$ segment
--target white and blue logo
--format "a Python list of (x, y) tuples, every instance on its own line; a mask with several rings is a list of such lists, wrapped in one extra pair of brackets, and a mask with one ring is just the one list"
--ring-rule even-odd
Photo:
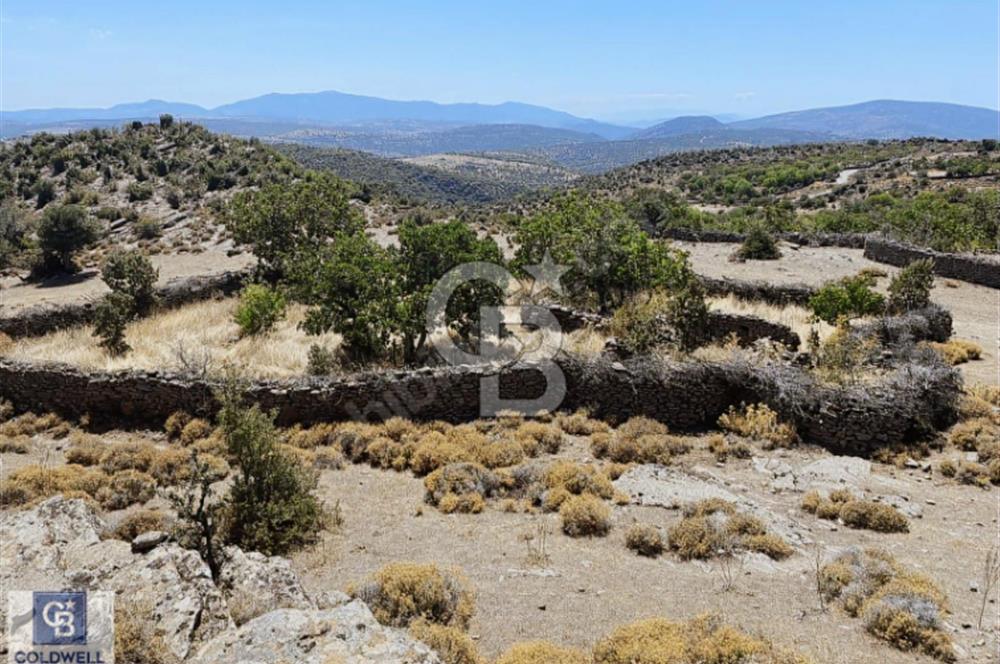
[(87, 599), (86, 592), (33, 592), (33, 645), (82, 645), (87, 643)]

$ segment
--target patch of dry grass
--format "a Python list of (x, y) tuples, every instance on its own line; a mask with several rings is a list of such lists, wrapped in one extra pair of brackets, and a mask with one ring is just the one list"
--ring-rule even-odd
[(36, 362), (61, 362), (89, 369), (103, 370), (142, 369), (181, 369), (178, 348), (184, 348), (188, 353), (205, 354), (209, 365), (217, 368), (227, 363), (239, 366), (250, 376), (280, 378), (306, 374), (309, 346), (318, 343), (332, 349), (339, 345), (340, 335), (307, 336), (297, 325), (305, 318), (305, 306), (290, 306), (286, 317), (269, 334), (240, 338), (239, 326), (233, 320), (237, 299), (200, 302), (155, 314), (129, 324), (126, 331), (126, 341), (133, 350), (123, 356), (111, 357), (99, 346), (90, 326), (62, 330), (39, 337), (18, 339), (4, 352), (4, 356), (14, 359)]
[(711, 311), (747, 316), (754, 316), (772, 322), (784, 325), (788, 327), (799, 336), (800, 340), (804, 343), (809, 339), (811, 330), (815, 329), (821, 341), (826, 339), (836, 328), (822, 321), (813, 322), (811, 312), (805, 308), (795, 305), (780, 306), (762, 302), (752, 302), (741, 300), (732, 295), (725, 297), (706, 299)]

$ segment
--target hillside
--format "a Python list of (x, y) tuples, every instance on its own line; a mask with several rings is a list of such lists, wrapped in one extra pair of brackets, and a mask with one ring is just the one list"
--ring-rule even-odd
[(682, 116), (665, 121), (633, 134), (630, 138), (635, 139), (642, 139), (661, 138), (687, 134), (716, 132), (726, 127), (723, 123), (711, 116)]
[(922, 136), (955, 139), (971, 139), (996, 138), (1000, 127), (1000, 112), (989, 109), (935, 102), (916, 102), (889, 100), (877, 100), (847, 106), (813, 109), (779, 114), (732, 123), (728, 127), (744, 129), (789, 129), (814, 132), (826, 132), (843, 138), (858, 139), (876, 138), (880, 139), (903, 138)]
[(297, 177), (303, 170), (291, 160), (259, 142), (215, 134), (193, 123), (166, 122), (162, 124), (131, 124), (119, 130), (95, 129), (63, 135), (37, 134), (28, 139), (1, 144), (0, 151), (0, 195), (8, 209), (31, 225), (51, 206), (73, 204), (84, 207), (91, 217), (99, 220), (104, 232), (103, 245), (118, 247), (139, 244), (153, 253), (196, 251), (225, 243), (225, 232), (215, 220), (217, 212), (235, 191)]
[(404, 160), (390, 159), (355, 150), (320, 148), (289, 143), (277, 145), (277, 149), (307, 168), (328, 171), (382, 194), (418, 203), (453, 204), (490, 203), (508, 199), (535, 187), (539, 177), (520, 176), (512, 169), (507, 169), (502, 175), (497, 168), (439, 167), (453, 160), (465, 163), (473, 158), (482, 163), (506, 164), (505, 160), (441, 155)]

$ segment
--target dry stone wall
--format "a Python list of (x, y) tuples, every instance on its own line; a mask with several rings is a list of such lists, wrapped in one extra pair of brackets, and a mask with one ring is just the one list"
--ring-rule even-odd
[[(645, 357), (619, 362), (605, 358), (589, 360), (565, 357), (558, 360), (567, 384), (563, 409), (588, 408), (597, 417), (622, 421), (634, 415), (647, 415), (681, 431), (710, 426), (730, 407), (764, 401), (796, 425), (805, 439), (839, 453), (864, 455), (885, 444), (909, 441), (951, 423), (962, 384), (957, 371), (939, 364), (902, 366), (879, 381), (854, 387), (823, 386), (801, 369), (783, 364), (668, 362)], [(408, 371), (368, 372), (339, 378), (254, 383), (247, 396), (267, 409), (275, 409), (280, 425), (354, 419), (378, 420), (397, 415), (421, 420), (440, 419), (457, 422), (479, 418), (481, 378), (499, 375), (501, 398), (532, 399), (545, 393), (545, 378), (534, 365), (513, 365), (501, 368), (486, 366), (439, 367)], [(176, 409), (206, 415), (216, 410), (212, 383), (163, 372), (90, 373), (62, 365), (36, 365), (0, 360), (0, 398), (11, 400), (18, 410), (53, 411), (72, 418), (88, 414), (94, 423), (141, 424), (157, 427)]]
[(935, 273), (943, 277), (956, 279), (1000, 290), (1000, 256), (981, 254), (950, 254), (916, 247), (881, 238), (869, 237), (864, 247), (864, 256), (870, 260), (903, 267), (916, 260), (931, 259), (934, 263)]

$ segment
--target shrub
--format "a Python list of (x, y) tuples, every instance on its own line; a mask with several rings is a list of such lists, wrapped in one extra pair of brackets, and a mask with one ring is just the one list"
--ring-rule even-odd
[(99, 469), (68, 464), (57, 468), (44, 468), (37, 465), (25, 466), (11, 472), (7, 479), (0, 481), (0, 503), (6, 507), (20, 505), (59, 494), (66, 495), (80, 493), (93, 497), (108, 484), (109, 477)]
[(528, 456), (534, 456), (539, 451), (549, 454), (554, 454), (558, 452), (563, 442), (563, 436), (561, 431), (556, 425), (532, 421), (521, 423), (514, 434), (515, 440), (519, 442)]
[(782, 560), (790, 556), (794, 553), (794, 549), (785, 541), (779, 537), (769, 533), (750, 535), (744, 539), (743, 544), (748, 550), (763, 554), (775, 560)]
[(85, 209), (76, 205), (47, 207), (37, 230), (38, 240), (43, 259), (42, 268), (47, 274), (62, 271), (74, 273), (77, 269), (72, 259), (76, 252), (97, 240), (99, 236), (98, 226), (89, 218)]
[(763, 228), (758, 225), (749, 230), (742, 244), (734, 254), (734, 258), (739, 261), (754, 260), (778, 260), (782, 255), (774, 238)]
[(157, 509), (147, 509), (143, 508), (126, 515), (118, 524), (113, 532), (114, 538), (130, 542), (141, 533), (153, 531), (169, 531), (172, 526), (171, 521), (167, 513)]
[(944, 459), (939, 464), (939, 472), (946, 477), (954, 477), (957, 473), (957, 465), (952, 459)]
[(452, 626), (439, 625), (422, 620), (417, 620), (410, 625), (410, 634), (427, 645), (438, 654), (443, 664), (482, 664), (483, 660), (479, 655), (475, 643), (468, 634), (458, 627)]
[(806, 664), (809, 660), (760, 638), (751, 636), (723, 624), (716, 616), (704, 615), (686, 623), (671, 622), (662, 618), (650, 618), (619, 627), (612, 634), (598, 642), (593, 649), (593, 663), (598, 664), (737, 664), (753, 662), (764, 664)]
[(572, 435), (591, 435), (595, 433), (607, 432), (609, 428), (604, 422), (590, 418), (587, 410), (579, 410), (571, 414), (560, 414), (556, 421), (557, 425), (566, 433)]
[(461, 511), (462, 508), (479, 506), (480, 512), (482, 498), (491, 496), (499, 486), (499, 480), (493, 472), (478, 464), (463, 462), (442, 466), (427, 476), (424, 481), (426, 492), (425, 501), (432, 505), (438, 506), (447, 498), (446, 505), (453, 511)]
[(703, 341), (708, 312), (702, 288), (698, 282), (692, 280), (689, 284), (672, 292), (660, 291), (635, 294), (615, 310), (609, 329), (612, 335), (619, 340), (628, 352), (638, 354), (648, 353), (660, 346), (670, 343), (683, 350), (690, 350), (698, 346)]
[(116, 250), (110, 254), (103, 267), (101, 274), (103, 280), (114, 293), (121, 293), (131, 298), (134, 314), (145, 315), (151, 310), (156, 301), (155, 288), (158, 273), (147, 257), (138, 251)]
[(982, 352), (982, 347), (973, 342), (959, 339), (953, 339), (946, 342), (925, 342), (927, 345), (941, 356), (947, 364), (954, 366), (965, 363), (972, 360), (976, 360), (980, 359)]
[(169, 129), (174, 126), (174, 119), (172, 115), (164, 113), (166, 114), (160, 114), (159, 119), (159, 123), (161, 130), (165, 130)]
[(546, 468), (542, 480), (549, 493), (545, 501), (545, 507), (551, 510), (558, 509), (564, 500), (573, 495), (590, 495), (603, 499), (611, 499), (614, 494), (614, 487), (607, 475), (594, 466), (566, 461), (557, 461)]
[(248, 408), (241, 404), (240, 386), (231, 380), (220, 392), (217, 397), (222, 406), (219, 417), (230, 459), (237, 467), (229, 498), (229, 526), (227, 537), (241, 548), (259, 551), (268, 555), (280, 555), (314, 540), (322, 525), (322, 510), (313, 492), (317, 481), (315, 473), (304, 468), (293, 458), (279, 448), (280, 439), (273, 423), (274, 413), (264, 413), (256, 404)]
[(654, 526), (643, 524), (633, 524), (626, 532), (625, 538), (626, 546), (640, 555), (651, 557), (656, 557), (662, 553), (665, 548), (665, 542), (659, 530)]
[(738, 512), (734, 504), (718, 498), (711, 498), (687, 505), (684, 510), (684, 518), (669, 529), (669, 548), (676, 552), (682, 560), (705, 559), (720, 555), (730, 555), (741, 550), (757, 551), (779, 560), (791, 555), (793, 549), (780, 538), (767, 532), (765, 525), (756, 517)]
[(156, 482), (149, 474), (133, 469), (127, 469), (114, 474), (106, 486), (102, 487), (97, 493), (95, 497), (105, 509), (122, 509), (132, 504), (146, 502), (155, 496)]
[(955, 425), (949, 434), (948, 440), (951, 445), (963, 451), (974, 451), (985, 450), (993, 443), (1000, 440), (1000, 427), (987, 418), (975, 418)]
[(990, 482), (990, 476), (988, 468), (982, 464), (966, 461), (961, 461), (958, 466), (955, 475), (955, 479), (962, 484), (968, 484), (986, 488)]
[(944, 661), (954, 661), (955, 657), (949, 636), (941, 630), (940, 615), (947, 610), (947, 602), (943, 592), (933, 581), (904, 567), (886, 552), (877, 549), (859, 550), (853, 548), (819, 570), (819, 589), (828, 600), (839, 599), (844, 610), (851, 616), (864, 618), (866, 629), (875, 636), (903, 650), (918, 650)]
[(241, 292), (240, 301), (235, 313), (234, 318), (244, 336), (252, 336), (270, 331), (278, 321), (283, 318), (286, 306), (286, 300), (280, 292), (265, 285), (259, 284), (250, 284)]
[(160, 222), (153, 218), (147, 216), (143, 216), (134, 224), (134, 232), (137, 238), (144, 240), (153, 240), (160, 237), (163, 232)]
[(921, 259), (912, 262), (904, 268), (892, 279), (888, 288), (889, 292), (888, 309), (894, 313), (898, 313), (927, 307), (930, 303), (930, 293), (934, 284), (934, 263), (932, 259)]
[(405, 562), (388, 564), (373, 574), (360, 585), (348, 589), (351, 595), (364, 601), (380, 623), (397, 627), (406, 627), (419, 620), (439, 625), (467, 628), (474, 610), (474, 596), (468, 582), (462, 574), (456, 570), (441, 571), (436, 565)]
[(516, 643), (502, 653), (493, 664), (590, 664), (590, 657), (585, 653), (577, 649), (564, 647), (541, 641)]
[(838, 282), (827, 283), (809, 299), (808, 306), (817, 318), (834, 326), (842, 317), (847, 319), (880, 314), (884, 309), (884, 297), (871, 289), (875, 281), (869, 276), (859, 275), (852, 277), (846, 277)]
[(840, 517), (849, 527), (873, 530), (879, 532), (908, 532), (909, 526), (907, 518), (892, 506), (877, 502), (862, 500), (853, 500), (842, 504), (840, 512)]
[(767, 441), (766, 449), (777, 447), (791, 447), (799, 440), (794, 428), (789, 424), (779, 422), (777, 413), (769, 408), (766, 404), (760, 404), (745, 406), (740, 409), (732, 407), (718, 419), (719, 426), (725, 429), (745, 437)]
[(308, 351), (307, 360), (307, 374), (315, 376), (323, 376), (332, 374), (337, 366), (336, 354), (324, 346), (317, 344), (311, 344)]
[(191, 420), (192, 416), (186, 412), (178, 410), (169, 415), (164, 424), (164, 430), (169, 440), (174, 440), (179, 439), (184, 428)]
[(611, 510), (601, 499), (589, 494), (570, 496), (562, 504), (559, 509), (563, 532), (572, 537), (587, 536), (604, 536), (610, 529)]
[(100, 459), (101, 468), (109, 474), (128, 469), (146, 471), (152, 463), (158, 450), (150, 443), (143, 441), (132, 441), (112, 444), (105, 447), (105, 452)]
[(127, 186), (128, 200), (131, 202), (146, 201), (153, 197), (153, 188), (151, 184), (147, 182), (132, 182)]
[(134, 302), (130, 296), (119, 292), (112, 292), (105, 296), (98, 304), (94, 312), (94, 335), (100, 338), (99, 345), (104, 348), (111, 356), (118, 356), (127, 353), (131, 348), (124, 338), (128, 322), (133, 318)]

